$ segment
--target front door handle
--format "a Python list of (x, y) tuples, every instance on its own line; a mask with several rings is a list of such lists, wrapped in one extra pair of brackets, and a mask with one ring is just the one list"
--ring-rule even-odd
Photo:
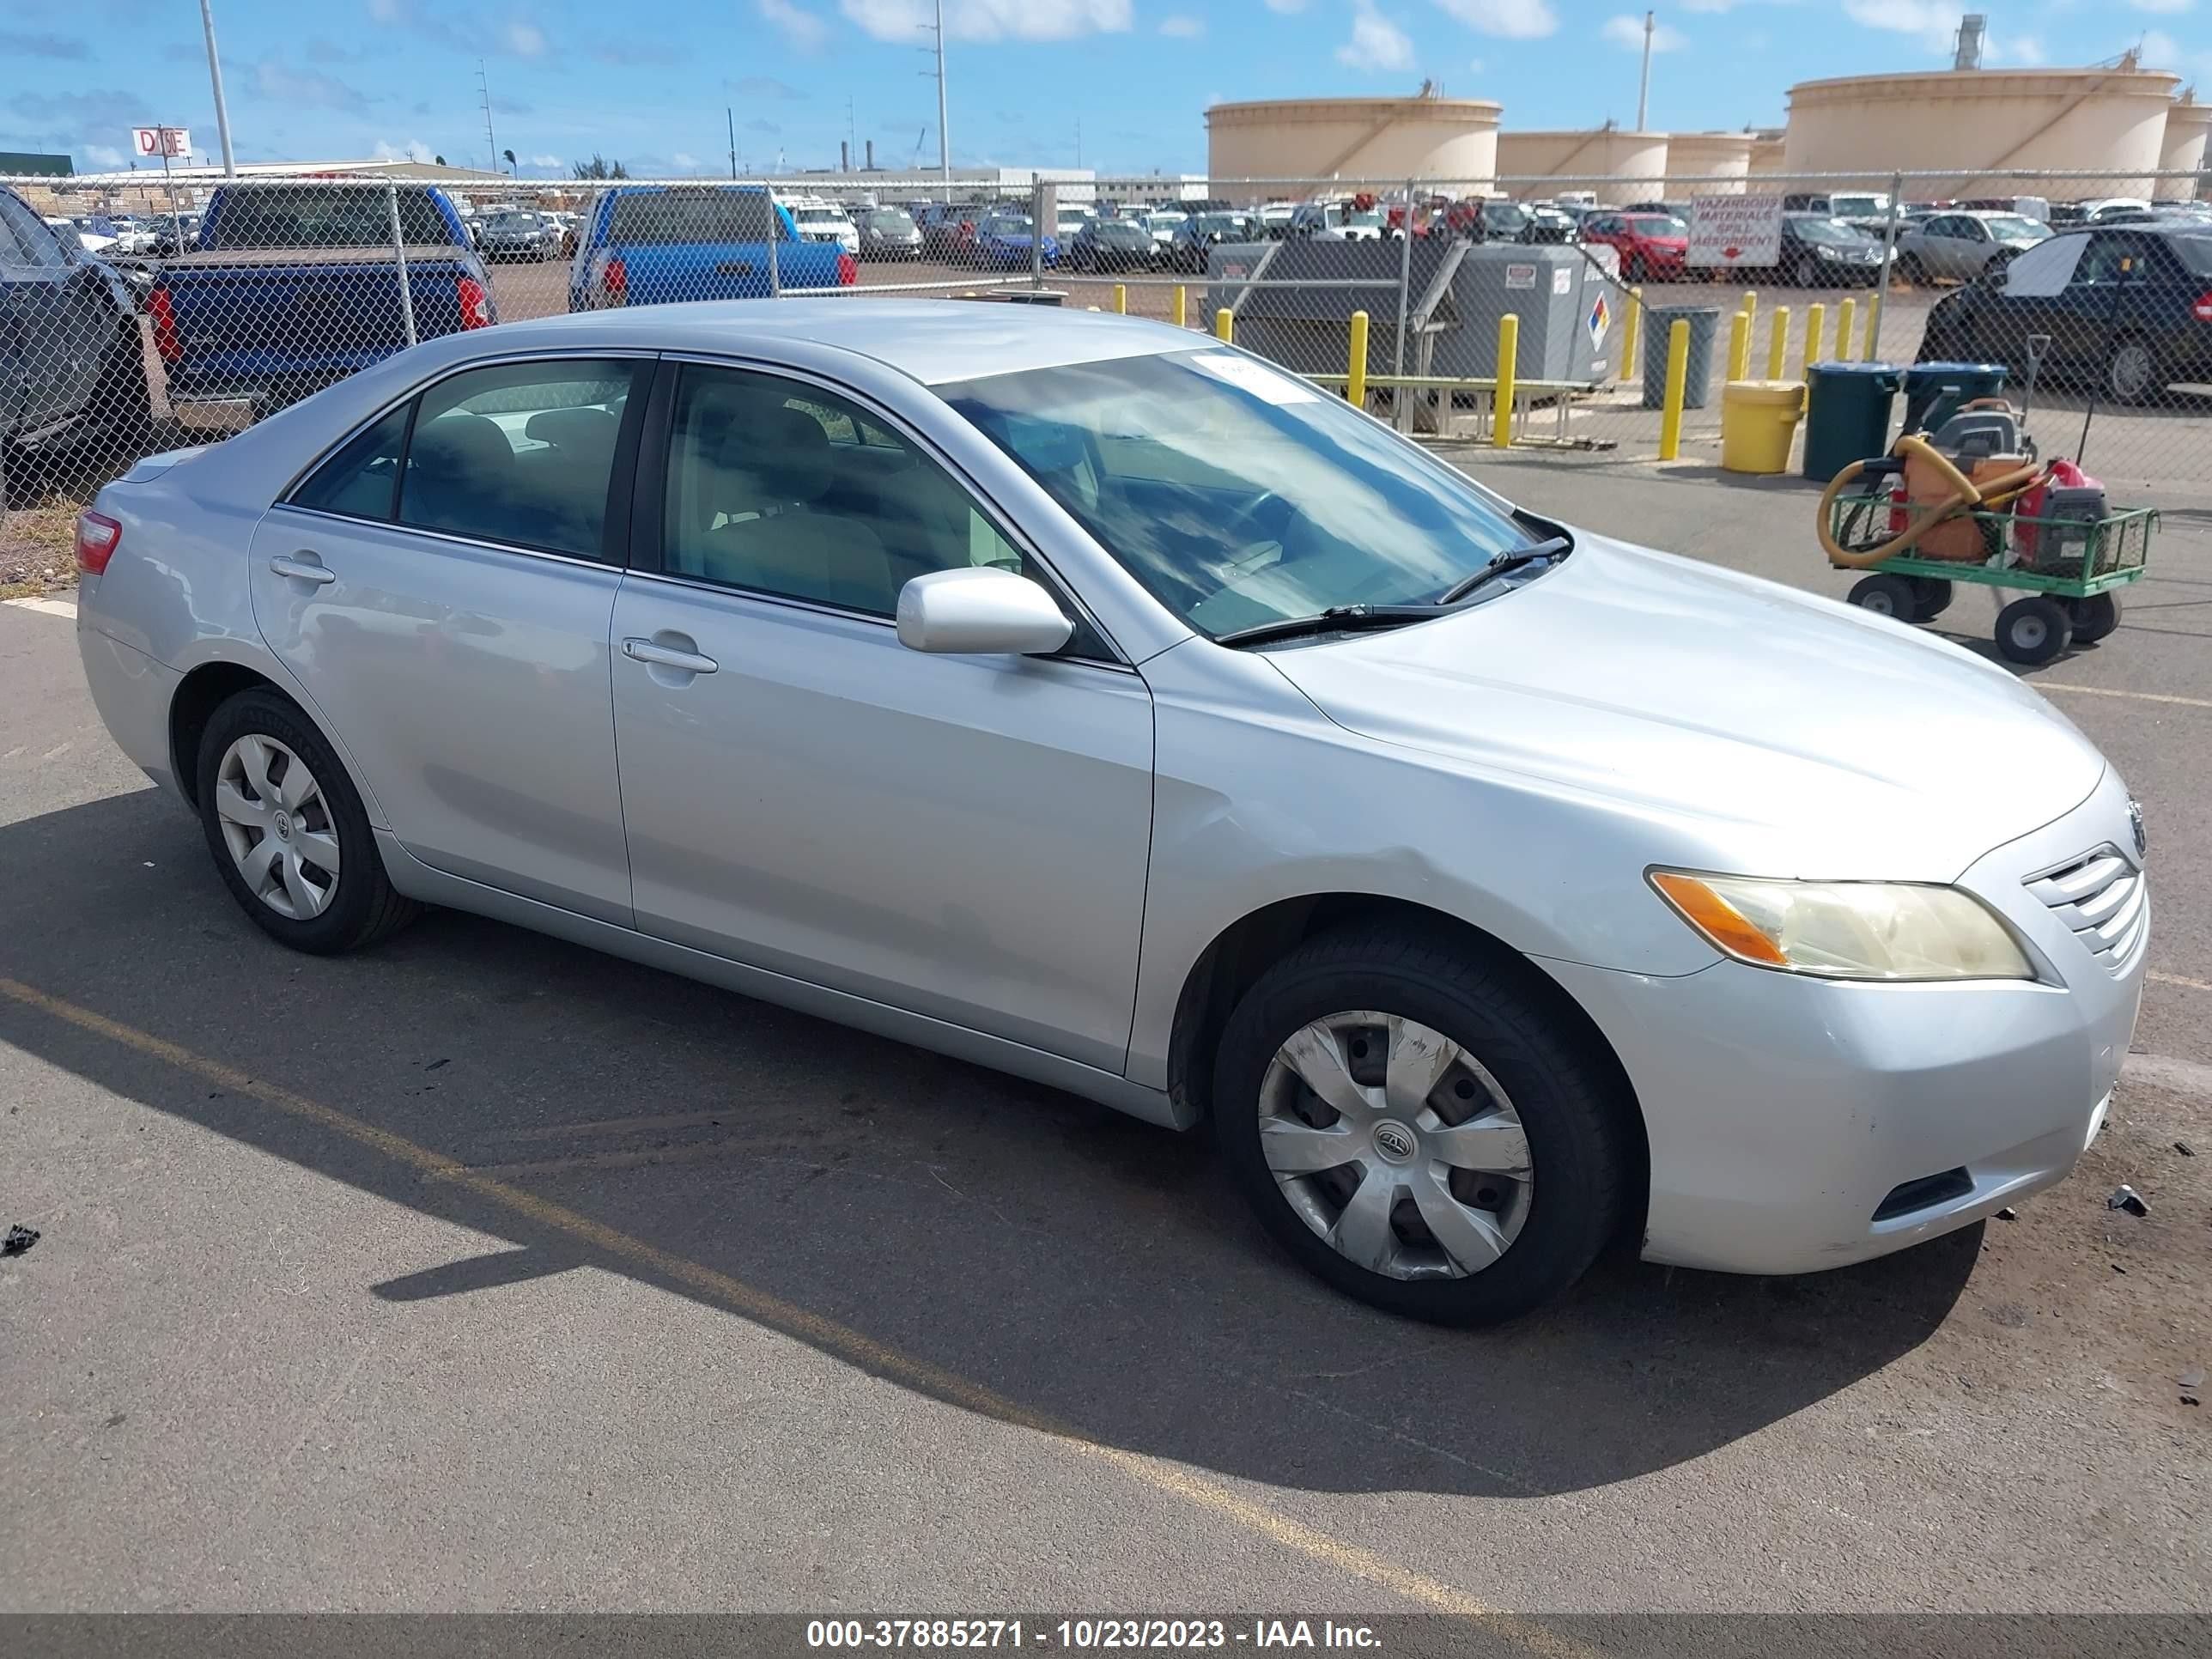
[(337, 580), (337, 574), (307, 555), (296, 557), (279, 556), (270, 559), (269, 568), (272, 573), (283, 577), (305, 581), (316, 586), (327, 585)]
[(645, 638), (628, 637), (623, 640), (623, 650), (625, 656), (636, 662), (692, 674), (710, 674), (718, 671), (719, 664), (715, 659), (697, 653), (674, 648)]

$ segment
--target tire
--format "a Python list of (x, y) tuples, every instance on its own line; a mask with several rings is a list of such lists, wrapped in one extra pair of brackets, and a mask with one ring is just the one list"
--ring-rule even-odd
[(1914, 577), (1910, 579), (1917, 606), (1912, 620), (1922, 623), (1933, 621), (1948, 609), (1954, 599), (1954, 585), (1949, 580), (1930, 577)]
[[(389, 883), (360, 798), (333, 750), (294, 703), (273, 690), (258, 688), (240, 692), (218, 707), (204, 732), (197, 761), (198, 796), (204, 831), (220, 874), (247, 915), (276, 941), (311, 955), (335, 954), (372, 944), (413, 920), (424, 907), (397, 893)], [(262, 861), (268, 898), (240, 866), (273, 838), (283, 843), (276, 857)], [(295, 779), (295, 767), (305, 767), (313, 792), (285, 805), (287, 780)], [(335, 842), (338, 870), (315, 863), (312, 849)], [(269, 786), (276, 811), (253, 811), (264, 790), (255, 781), (257, 753), (259, 775)], [(302, 893), (321, 896), (319, 908), (301, 900)]]
[(1622, 264), (1622, 281), (1630, 285), (1644, 284), (1648, 281), (1648, 269), (1641, 255), (1632, 253)]
[(1850, 589), (1847, 600), (1852, 605), (1908, 624), (1918, 619), (1920, 605), (1911, 580), (1891, 574), (1875, 574), (1862, 578)]
[(1794, 267), (1794, 279), (1796, 286), (1802, 289), (1811, 289), (1823, 286), (1820, 278), (1820, 268), (1811, 255), (1800, 255)]
[(1905, 254), (1897, 262), (1899, 277), (1910, 287), (1929, 286), (1931, 280), (1924, 265), (1917, 255)]
[[(1481, 957), (1443, 935), (1364, 925), (1322, 935), (1298, 946), (1258, 979), (1231, 1016), (1216, 1056), (1213, 1133), (1229, 1171), (1273, 1238), (1310, 1272), (1343, 1292), (1395, 1314), (1452, 1326), (1490, 1323), (1522, 1315), (1565, 1291), (1613, 1237), (1623, 1212), (1632, 1103), (1529, 981), (1534, 969)], [(1420, 1101), (1393, 1108), (1383, 1086), (1389, 1061), (1373, 1052), (1394, 1038), (1434, 1078)], [(1306, 1064), (1359, 1116), (1328, 1109), (1283, 1058), (1285, 1046), (1302, 1038)], [(1344, 1164), (1279, 1176), (1270, 1163), (1334, 1157), (1335, 1146), (1300, 1152), (1339, 1133), (1358, 1146)], [(1472, 1127), (1490, 1170), (1443, 1159), (1442, 1136)], [(1364, 1265), (1329, 1241), (1349, 1218), (1351, 1248), (1376, 1253), (1382, 1267)], [(1426, 1226), (1429, 1215), (1474, 1266), (1464, 1272)], [(1453, 1057), (1437, 1067), (1439, 1037)]]
[(2114, 343), (2103, 370), (2106, 392), (2112, 401), (2121, 405), (2138, 405), (2153, 399), (2164, 388), (2154, 355), (2148, 343), (2138, 337), (2129, 337)]
[(93, 392), (84, 427), (94, 441), (113, 453), (101, 456), (102, 461), (113, 461), (127, 450), (129, 461), (134, 462), (149, 449), (153, 428), (152, 401), (137, 318), (128, 318), (111, 344)]
[(2122, 612), (2118, 594), (2110, 591), (2071, 601), (2068, 607), (2073, 627), (2073, 641), (2078, 644), (2094, 643), (2111, 635), (2119, 624)]
[(2007, 605), (1996, 619), (1995, 639), (2000, 653), (2008, 660), (2028, 667), (2047, 663), (2063, 653), (2072, 642), (2073, 618), (2064, 605), (2040, 594), (2027, 596)]

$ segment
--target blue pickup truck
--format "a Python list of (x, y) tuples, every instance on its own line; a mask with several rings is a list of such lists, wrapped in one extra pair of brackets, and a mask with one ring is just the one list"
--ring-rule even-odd
[[(233, 184), (216, 190), (202, 218), (195, 248), (164, 263), (144, 305), (174, 413), (187, 426), (234, 427), (403, 350), (408, 342), (392, 219), (395, 198), (380, 185), (333, 181)], [(443, 191), (422, 185), (400, 185), (396, 196), (416, 337), (422, 339), (495, 324), (497, 315), (490, 283), (459, 216)]]
[(857, 263), (836, 243), (803, 240), (787, 209), (770, 203), (767, 190), (757, 185), (623, 185), (605, 191), (594, 204), (571, 268), (568, 307), (573, 312), (624, 306), (769, 296), (772, 292), (848, 286), (857, 281)]

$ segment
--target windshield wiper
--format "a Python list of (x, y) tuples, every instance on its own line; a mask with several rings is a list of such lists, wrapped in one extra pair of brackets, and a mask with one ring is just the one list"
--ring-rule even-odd
[(1498, 557), (1451, 588), (1436, 602), (1440, 608), (1466, 600), (1491, 581), (1534, 562), (1552, 558), (1567, 550), (1571, 544), (1569, 537), (1557, 535), (1528, 547)]
[(1433, 619), (1437, 612), (1430, 605), (1376, 605), (1358, 604), (1332, 607), (1309, 616), (1273, 620), (1215, 636), (1215, 644), (1233, 647), (1330, 632), (1400, 625), (1407, 623)]

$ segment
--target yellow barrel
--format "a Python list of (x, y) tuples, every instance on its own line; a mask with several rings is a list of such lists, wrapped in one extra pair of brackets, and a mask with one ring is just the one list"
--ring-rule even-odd
[(1803, 411), (1806, 386), (1800, 380), (1743, 380), (1728, 381), (1723, 389), (1722, 422), (1723, 441), (1721, 464), (1723, 470), (1744, 474), (1773, 475), (1787, 472), (1796, 429)]

